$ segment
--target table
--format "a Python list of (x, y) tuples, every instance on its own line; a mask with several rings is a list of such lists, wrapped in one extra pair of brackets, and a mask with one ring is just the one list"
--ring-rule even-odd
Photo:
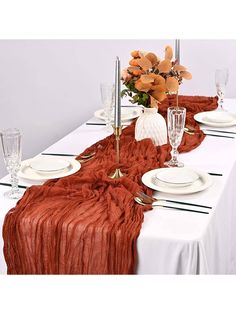
[[(213, 185), (205, 191), (189, 195), (180, 195), (176, 197), (159, 192), (157, 196), (204, 204), (213, 207), (208, 215), (170, 210), (157, 208), (144, 214), (144, 222), (137, 242), (138, 258), (137, 274), (236, 274), (236, 212), (235, 208), (236, 200), (236, 194), (234, 190), (234, 184), (236, 177), (236, 140), (207, 136), (201, 145), (191, 152), (181, 154), (179, 159), (189, 166), (208, 172), (223, 173), (222, 177), (213, 176)], [(48, 148), (45, 152), (58, 153), (79, 154), (86, 148), (108, 135), (104, 130), (104, 126), (84, 124)], [(1, 202), (0, 215), (0, 228), (1, 234), (4, 218), (9, 209), (15, 206), (15, 201), (4, 198), (1, 194), (10, 187), (0, 186), (0, 198)], [(3, 240), (0, 236), (0, 274), (6, 274), (6, 267), (3, 254)], [(236, 113), (236, 100), (228, 98), (225, 102), (225, 108)], [(0, 182), (9, 182), (8, 176), (2, 178)], [(20, 180), (20, 184), (29, 185), (28, 181)], [(229, 128), (236, 132), (236, 126)], [(89, 121), (95, 121), (94, 117)]]

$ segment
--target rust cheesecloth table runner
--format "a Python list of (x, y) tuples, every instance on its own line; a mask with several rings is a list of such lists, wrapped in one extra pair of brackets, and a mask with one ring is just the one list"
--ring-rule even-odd
[[(145, 139), (139, 142), (134, 140), (134, 123), (122, 131), (121, 140), (121, 168), (128, 175), (118, 180), (111, 180), (107, 175), (115, 164), (114, 141), (113, 135), (101, 140), (85, 151), (96, 151), (95, 158), (86, 163), (82, 164), (80, 171), (70, 176), (54, 180), (50, 180), (40, 186), (33, 186), (27, 189), (22, 199), (18, 201), (16, 207), (10, 210), (5, 218), (3, 229), (4, 247), (4, 253), (8, 269), (8, 274), (131, 274), (136, 272), (137, 254), (136, 243), (144, 217), (143, 211), (150, 210), (150, 206), (144, 207), (134, 203), (134, 193), (141, 189), (151, 195), (151, 190), (141, 184), (141, 177), (145, 172), (163, 166), (164, 161), (170, 159), (170, 145), (166, 145), (155, 147), (150, 139)], [(179, 103), (187, 108), (187, 123), (198, 127), (193, 118), (195, 112), (210, 110), (217, 108), (217, 98), (210, 97), (180, 96)], [(180, 147), (180, 151), (184, 152), (192, 150), (200, 144), (204, 138), (204, 134), (200, 132), (193, 136), (185, 134)], [(169, 97), (162, 105), (159, 111), (165, 116), (167, 107), (175, 102), (175, 97)]]

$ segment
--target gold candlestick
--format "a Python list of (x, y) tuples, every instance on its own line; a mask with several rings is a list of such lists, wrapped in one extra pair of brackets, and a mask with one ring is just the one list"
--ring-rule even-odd
[[(116, 141), (116, 161), (117, 165), (119, 165), (120, 159), (120, 136), (122, 132), (122, 128), (121, 126), (119, 127), (113, 127), (114, 129), (114, 133)], [(114, 171), (108, 175), (109, 177), (113, 179), (117, 179), (123, 177), (125, 174), (122, 173), (120, 169), (121, 168), (116, 168), (115, 171)]]
[(176, 93), (176, 107), (179, 108), (178, 94), (178, 90)]
[[(180, 39), (176, 39), (175, 42), (175, 56), (176, 64), (180, 64)], [(177, 90), (176, 97), (176, 107), (179, 108), (178, 96), (178, 92)]]

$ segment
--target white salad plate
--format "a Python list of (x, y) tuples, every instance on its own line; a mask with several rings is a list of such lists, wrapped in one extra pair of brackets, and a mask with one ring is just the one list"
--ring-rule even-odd
[(59, 157), (47, 156), (41, 156), (39, 157), (33, 158), (29, 163), (29, 165), (32, 169), (36, 171), (45, 173), (46, 172), (51, 172), (49, 173), (61, 171), (70, 166), (70, 161)]
[(161, 168), (160, 171), (157, 171), (155, 177), (157, 180), (167, 185), (175, 187), (181, 187), (190, 185), (194, 183), (199, 177), (199, 175), (193, 170), (189, 168), (185, 167), (181, 168)]
[[(160, 169), (156, 169), (149, 171), (142, 176), (142, 182), (148, 187), (154, 190), (167, 193), (174, 194), (190, 194), (205, 190), (206, 189), (211, 186), (212, 182), (213, 182), (211, 176), (208, 174), (202, 171), (196, 170), (192, 170), (198, 175), (198, 179), (197, 179), (191, 184), (183, 186), (178, 186), (178, 187), (162, 182), (157, 179), (157, 175), (165, 169), (172, 169), (170, 168), (158, 168)], [(176, 168), (171, 168), (174, 169)]]
[(221, 111), (208, 111), (204, 112), (201, 112), (194, 115), (194, 119), (198, 122), (202, 123), (209, 126), (222, 127), (226, 127), (236, 125), (236, 114), (234, 113), (227, 112)]
[[(78, 171), (81, 167), (81, 165), (78, 161), (73, 158), (69, 159), (70, 158), (67, 159), (69, 163), (68, 167), (61, 169), (63, 170), (55, 171), (48, 171), (42, 172), (35, 170), (30, 166), (32, 161), (37, 158), (32, 158), (34, 159), (29, 159), (22, 161), (20, 171), (19, 169), (18, 176), (21, 178), (34, 181), (45, 181), (50, 179), (54, 179), (64, 177), (73, 174)], [(59, 157), (49, 156), (45, 156), (45, 160), (47, 158), (53, 158), (57, 159)]]
[[(136, 118), (140, 115), (141, 111), (141, 109), (139, 108), (135, 108), (121, 107), (121, 120), (123, 121), (127, 121)], [(105, 109), (99, 109), (101, 110), (97, 110), (94, 114), (94, 116), (100, 119), (105, 120), (106, 120), (106, 114), (104, 110)], [(112, 118), (114, 115), (115, 114), (112, 114)]]

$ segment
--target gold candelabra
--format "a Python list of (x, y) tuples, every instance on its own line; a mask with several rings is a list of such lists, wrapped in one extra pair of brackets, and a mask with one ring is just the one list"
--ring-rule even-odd
[[(116, 144), (116, 164), (119, 165), (120, 161), (120, 136), (122, 132), (122, 126), (116, 127), (113, 126), (115, 138)], [(121, 168), (116, 168), (113, 172), (108, 175), (109, 177), (113, 179), (117, 179), (123, 177), (125, 174), (122, 173), (120, 169)]]

